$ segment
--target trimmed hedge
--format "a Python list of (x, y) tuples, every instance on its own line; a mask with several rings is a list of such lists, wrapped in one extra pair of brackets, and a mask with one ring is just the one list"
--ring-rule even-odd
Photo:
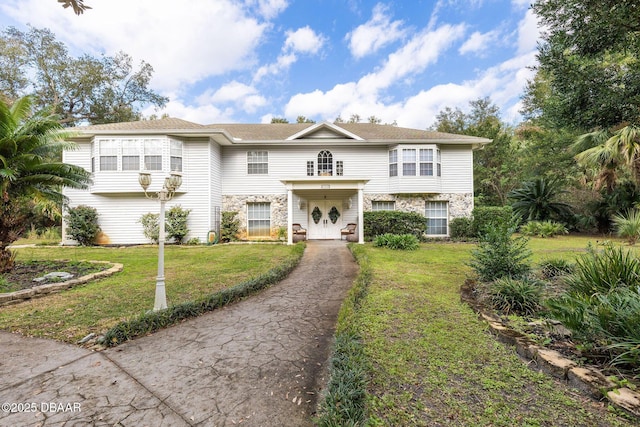
[(330, 361), (330, 376), (326, 392), (319, 408), (316, 424), (325, 427), (366, 425), (366, 415), (365, 410), (366, 396), (367, 372), (368, 366), (361, 339), (358, 333), (357, 321), (358, 311), (372, 279), (372, 274), (368, 259), (362, 252), (362, 248), (357, 245), (348, 245), (360, 266), (360, 272), (353, 285), (339, 312), (336, 330), (334, 347)]
[(504, 206), (500, 207), (492, 206), (483, 206), (474, 208), (472, 214), (473, 219), (472, 224), (472, 235), (477, 237), (484, 233), (488, 227), (492, 224), (494, 225), (511, 224), (513, 220), (513, 210), (511, 206)]
[(164, 310), (147, 312), (133, 319), (122, 321), (107, 331), (100, 342), (108, 347), (114, 347), (126, 341), (158, 330), (176, 323), (182, 320), (197, 316), (240, 300), (285, 278), (298, 264), (304, 252), (305, 244), (297, 244), (294, 256), (287, 260), (282, 264), (273, 268), (264, 274), (229, 288), (224, 289), (201, 300), (191, 301), (169, 307)]
[(394, 234), (399, 235), (408, 234), (412, 234), (420, 240), (426, 231), (426, 219), (423, 215), (413, 212), (389, 211), (370, 211), (364, 213), (364, 233), (365, 239), (370, 241), (379, 235), (388, 234)]

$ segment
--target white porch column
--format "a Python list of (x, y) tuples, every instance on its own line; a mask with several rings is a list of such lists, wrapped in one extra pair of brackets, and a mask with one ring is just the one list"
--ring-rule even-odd
[(288, 189), (287, 194), (287, 244), (292, 246), (293, 242), (293, 234), (292, 230), (293, 214), (293, 193), (292, 189)]
[(358, 243), (363, 244), (364, 242), (364, 231), (363, 210), (363, 206), (364, 202), (362, 185), (359, 185), (358, 192), (358, 230)]

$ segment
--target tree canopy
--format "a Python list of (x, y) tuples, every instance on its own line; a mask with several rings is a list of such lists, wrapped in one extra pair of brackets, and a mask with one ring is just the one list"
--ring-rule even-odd
[(86, 54), (77, 58), (70, 55), (66, 46), (57, 40), (51, 30), (31, 28), (25, 33), (12, 27), (3, 31), (0, 35), (0, 93), (8, 102), (28, 94), (33, 94), (36, 106), (40, 108), (51, 107), (55, 113), (59, 115), (61, 123), (67, 127), (87, 122), (93, 124), (140, 120), (141, 116), (140, 108), (145, 105), (164, 106), (169, 99), (156, 93), (148, 87), (154, 70), (151, 65), (142, 61), (138, 69), (134, 69), (131, 57), (124, 52), (120, 52), (114, 56), (104, 56), (96, 58)]
[(640, 64), (638, 56), (640, 49), (640, 6), (636, 0), (538, 0), (532, 6), (544, 29), (538, 55), (539, 66), (537, 76), (529, 85), (524, 101), (524, 112), (529, 117), (543, 118), (552, 127), (566, 127), (586, 131), (638, 122), (640, 110)]
[(83, 13), (88, 9), (91, 9), (91, 7), (87, 5), (84, 4), (84, 0), (58, 0), (59, 4), (60, 2), (64, 8), (68, 8), (71, 7), (75, 14), (79, 15)]

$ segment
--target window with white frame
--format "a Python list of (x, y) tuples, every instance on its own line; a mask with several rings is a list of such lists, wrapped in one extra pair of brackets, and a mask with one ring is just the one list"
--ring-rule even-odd
[(270, 202), (258, 202), (256, 203), (247, 203), (247, 235), (250, 237), (264, 237), (270, 235)]
[(268, 174), (268, 151), (247, 151), (247, 173), (250, 175), (264, 175)]
[(394, 149), (389, 151), (389, 176), (392, 177), (398, 176), (398, 156), (397, 149)]
[(182, 161), (183, 151), (183, 142), (176, 140), (170, 140), (170, 170), (173, 172), (182, 172), (183, 165)]
[(162, 140), (158, 139), (148, 139), (144, 141), (144, 169), (148, 171), (158, 170), (162, 170)]
[(91, 151), (91, 171), (92, 173), (96, 171), (95, 166), (95, 142), (92, 142), (91, 145), (90, 149)]
[(119, 145), (117, 140), (102, 140), (99, 145), (100, 167), (100, 171), (114, 171), (118, 170), (118, 145)]
[(344, 170), (344, 166), (343, 161), (338, 160), (337, 162), (336, 160), (336, 176), (343, 176)]
[(425, 216), (427, 219), (427, 228), (426, 235), (448, 235), (448, 203), (444, 201), (427, 201), (425, 207)]
[(420, 172), (420, 176), (433, 176), (434, 172), (433, 161), (433, 149), (419, 149)]
[(122, 171), (135, 171), (140, 170), (140, 145), (138, 141), (133, 139), (126, 139), (121, 141), (122, 159)]
[(439, 149), (437, 149), (436, 152), (437, 157), (436, 161), (437, 171), (437, 176), (440, 177), (441, 175), (441, 153)]
[(395, 209), (395, 201), (372, 201), (372, 211), (394, 211)]
[(314, 176), (314, 174), (315, 166), (314, 161), (307, 161), (307, 166), (306, 168), (307, 176)]
[(416, 149), (402, 149), (403, 157), (403, 176), (416, 176)]
[(326, 150), (322, 150), (324, 151), (319, 152), (317, 159), (318, 175), (321, 176), (333, 176), (333, 156), (331, 152)]

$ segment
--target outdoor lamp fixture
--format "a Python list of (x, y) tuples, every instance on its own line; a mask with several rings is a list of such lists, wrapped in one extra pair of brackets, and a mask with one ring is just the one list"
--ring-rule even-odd
[(159, 236), (158, 241), (159, 245), (158, 256), (158, 272), (156, 280), (154, 311), (162, 310), (167, 308), (164, 273), (164, 253), (165, 231), (165, 203), (173, 198), (174, 194), (182, 184), (182, 175), (177, 172), (171, 172), (170, 176), (165, 178), (164, 184), (161, 190), (154, 195), (146, 192), (152, 182), (151, 173), (147, 172), (139, 172), (139, 182), (144, 191), (146, 197), (150, 199), (158, 199), (160, 203), (159, 228)]

